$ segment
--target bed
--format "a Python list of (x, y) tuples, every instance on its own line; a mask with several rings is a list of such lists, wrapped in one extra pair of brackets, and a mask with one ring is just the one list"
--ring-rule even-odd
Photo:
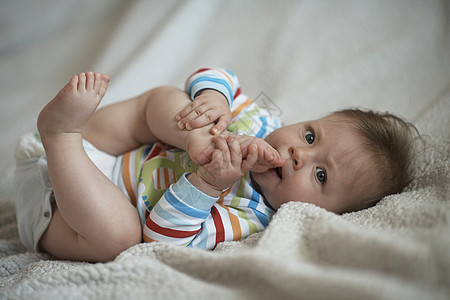
[[(5, 299), (116, 299), (145, 297), (158, 299), (450, 299), (450, 125), (450, 3), (444, 0), (408, 1), (136, 1), (105, 0), (93, 1), (67, 1), (43, 0), (38, 2), (4, 1), (0, 4), (0, 57), (1, 79), (0, 128), (2, 140), (0, 147), (0, 298)], [(319, 117), (340, 108), (359, 107), (392, 112), (412, 121), (425, 136), (426, 146), (415, 162), (415, 180), (401, 193), (383, 198), (375, 207), (338, 216), (310, 204), (290, 203), (281, 207), (266, 230), (239, 242), (224, 242), (213, 251), (182, 248), (161, 243), (139, 244), (123, 252), (113, 262), (93, 264), (57, 260), (48, 255), (27, 252), (18, 239), (12, 183), (15, 144), (21, 134), (36, 130), (36, 118), (40, 110), (74, 73), (91, 70), (110, 74), (111, 83), (102, 105), (129, 98), (157, 85), (171, 85), (182, 87), (185, 79), (192, 71), (205, 66), (227, 67), (238, 75), (244, 92), (279, 117), (287, 124)]]

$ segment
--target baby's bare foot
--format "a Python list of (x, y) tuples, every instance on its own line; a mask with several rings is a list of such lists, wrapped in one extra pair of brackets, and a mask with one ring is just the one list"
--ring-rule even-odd
[(81, 73), (73, 77), (43, 109), (39, 115), (37, 123), (39, 131), (43, 140), (59, 134), (69, 133), (73, 133), (81, 135), (82, 130), (84, 126), (96, 109), (106, 92), (109, 81), (109, 76), (102, 74), (89, 72), (87, 73)]

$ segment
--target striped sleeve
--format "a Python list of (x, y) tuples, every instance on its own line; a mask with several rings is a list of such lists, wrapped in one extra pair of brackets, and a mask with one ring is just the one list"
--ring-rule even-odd
[[(192, 185), (184, 175), (169, 188), (150, 213), (143, 227), (143, 238), (145, 242), (164, 242), (177, 245), (206, 249), (213, 249), (220, 243), (224, 241), (237, 241), (253, 233), (263, 230), (268, 224), (272, 211), (267, 212), (267, 206), (246, 198), (226, 197), (230, 190), (223, 193), (221, 197), (216, 198), (206, 195)], [(237, 183), (249, 188), (245, 180)]]
[(230, 106), (231, 107), (235, 98), (240, 94), (240, 89), (238, 77), (232, 72), (226, 69), (222, 68), (203, 68), (190, 75), (186, 81), (185, 89), (193, 101), (198, 92), (204, 89), (213, 89), (218, 91), (224, 95), (227, 99)]
[(212, 197), (202, 192), (192, 185), (186, 177), (186, 172), (176, 183), (171, 185), (151, 211), (147, 219), (143, 228), (143, 237), (145, 242), (160, 241), (180, 245), (188, 245), (202, 232), (202, 225), (211, 213), (211, 208), (219, 198)]

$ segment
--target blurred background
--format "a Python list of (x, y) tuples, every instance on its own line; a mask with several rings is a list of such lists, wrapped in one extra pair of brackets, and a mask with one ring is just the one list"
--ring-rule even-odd
[(449, 2), (409, 0), (386, 1), (290, 1), (150, 0), (121, 1), (117, 0), (80, 0), (76, 1), (50, 0), (30, 1), (0, 1), (0, 172), (9, 174), (14, 162), (14, 148), (19, 135), (36, 129), (36, 119), (40, 110), (64, 85), (72, 75), (89, 70), (110, 74), (111, 78), (110, 88), (102, 105), (131, 97), (159, 85), (173, 85), (182, 88), (188, 75), (200, 67), (213, 66), (229, 68), (239, 76), (243, 92), (254, 99), (262, 95), (280, 108), (277, 112), (286, 123), (316, 118), (336, 109), (353, 106), (388, 110), (415, 121), (435, 103), (445, 101), (447, 112), (450, 86), (450, 55)]

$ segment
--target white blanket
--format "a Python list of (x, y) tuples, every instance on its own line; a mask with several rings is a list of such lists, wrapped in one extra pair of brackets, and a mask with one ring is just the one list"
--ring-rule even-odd
[[(0, 103), (0, 167), (2, 171), (0, 185), (0, 298), (55, 299), (116, 299), (144, 297), (154, 299), (444, 299), (450, 298), (450, 125), (450, 7), (447, 1), (131, 1), (66, 1), (47, 0), (31, 2), (13, 1), (0, 3), (0, 59), (2, 99)], [(125, 251), (112, 262), (100, 264), (60, 261), (46, 255), (27, 252), (18, 239), (12, 181), (14, 147), (19, 134), (35, 130), (36, 117), (41, 109), (74, 73), (91, 70), (111, 74), (111, 84), (103, 105), (133, 96), (157, 85), (167, 84), (183, 87), (184, 80), (192, 71), (205, 66), (228, 67), (239, 76), (244, 92), (269, 107), (287, 123), (319, 117), (336, 109), (357, 106), (396, 113), (414, 122), (422, 133), (427, 134), (427, 148), (415, 162), (417, 177), (403, 193), (386, 197), (372, 208), (339, 216), (308, 204), (290, 203), (281, 207), (266, 230), (239, 242), (224, 242), (213, 251), (201, 251), (158, 243), (137, 245)]]

